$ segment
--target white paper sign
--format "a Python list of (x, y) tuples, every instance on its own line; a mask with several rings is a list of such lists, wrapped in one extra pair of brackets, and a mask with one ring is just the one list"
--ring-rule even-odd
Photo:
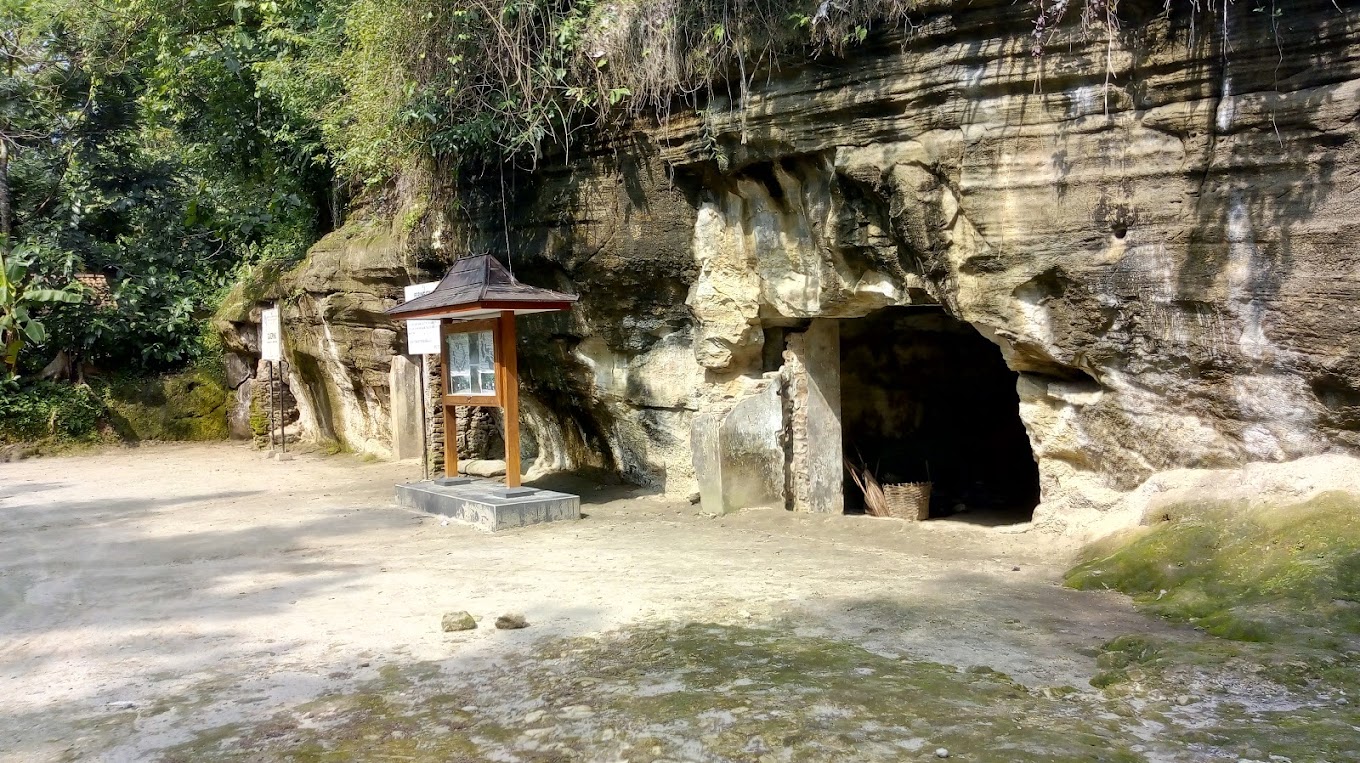
[(282, 360), (281, 324), (279, 309), (274, 308), (262, 310), (261, 321), (261, 356), (264, 360), (277, 362)]
[[(408, 354), (415, 355), (440, 353), (440, 320), (411, 320), (406, 322)], [(407, 286), (404, 290), (405, 301), (409, 302), (434, 290), (439, 282), (432, 282)]]

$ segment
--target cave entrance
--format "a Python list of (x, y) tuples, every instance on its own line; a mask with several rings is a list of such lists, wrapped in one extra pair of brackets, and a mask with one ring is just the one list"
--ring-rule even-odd
[[(882, 483), (931, 482), (930, 518), (950, 517), (985, 524), (1005, 524), (1029, 521), (1040, 498), (1038, 469), (1019, 412), (1017, 374), (1006, 367), (999, 348), (970, 325), (934, 307), (900, 307), (883, 309), (861, 319), (840, 321), (842, 431), (845, 455), (853, 463), (865, 463)], [(864, 512), (863, 492), (846, 475), (845, 502), (847, 514)]]

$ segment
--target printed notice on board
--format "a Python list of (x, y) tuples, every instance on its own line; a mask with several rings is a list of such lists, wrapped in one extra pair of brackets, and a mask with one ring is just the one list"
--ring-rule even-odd
[(447, 388), (450, 394), (465, 395), (492, 396), (496, 395), (494, 334), (490, 331), (475, 332), (456, 332), (448, 335), (448, 350), (449, 376)]
[[(414, 320), (406, 321), (408, 354), (414, 355), (431, 354), (438, 354), (440, 350), (440, 320)], [(429, 282), (405, 287), (404, 291), (405, 301), (409, 302), (434, 290), (439, 282)]]
[(281, 335), (281, 326), (280, 313), (278, 307), (262, 310), (261, 319), (261, 356), (263, 360), (277, 362), (282, 360)]

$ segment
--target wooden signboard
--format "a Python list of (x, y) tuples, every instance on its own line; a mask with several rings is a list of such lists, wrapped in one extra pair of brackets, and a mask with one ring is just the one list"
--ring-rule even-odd
[(502, 408), (505, 428), (506, 485), (517, 488), (520, 484), (519, 412), (515, 317), (514, 311), (504, 311), (496, 318), (457, 322), (445, 321), (440, 329), (443, 366), (442, 381), (442, 401), (444, 417), (445, 473), (452, 476), (458, 473), (456, 406), (476, 406)]
[(503, 409), (507, 488), (520, 487), (519, 383), (516, 350), (516, 314), (566, 311), (577, 301), (578, 296), (522, 284), (490, 254), (459, 258), (433, 289), (417, 297), (408, 292), (406, 302), (384, 311), (399, 321), (441, 320), (438, 339), (443, 365), (441, 392), (445, 426), (445, 476), (452, 477), (458, 474), (456, 406), (494, 406)]

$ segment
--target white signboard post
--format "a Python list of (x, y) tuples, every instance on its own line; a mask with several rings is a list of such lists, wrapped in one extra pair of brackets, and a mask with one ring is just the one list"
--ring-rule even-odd
[[(441, 353), (441, 320), (412, 320), (406, 322), (408, 355), (421, 355), (421, 381), (423, 391), (428, 384), (427, 355)], [(429, 479), (428, 430), (426, 411), (428, 403), (428, 393), (422, 393), (421, 398), (421, 432), (423, 469), (425, 479)], [(433, 291), (439, 282), (428, 282), (404, 287), (404, 298), (407, 302)]]
[[(408, 354), (417, 355), (436, 354), (440, 353), (440, 320), (412, 320), (406, 322)], [(407, 286), (404, 290), (405, 301), (409, 302), (434, 290), (439, 282), (432, 282)]]
[(273, 456), (276, 417), (279, 431), (280, 452), (276, 455), (281, 459), (287, 459), (282, 406), (283, 402), (282, 382), (284, 377), (282, 369), (279, 370), (278, 406), (274, 404), (275, 386), (275, 365), (282, 362), (282, 344), (280, 310), (275, 307), (263, 310), (261, 314), (261, 330), (260, 337), (261, 359), (267, 362), (269, 370), (268, 404), (270, 449)]
[(261, 316), (261, 356), (263, 360), (277, 362), (282, 360), (281, 341), (281, 326), (279, 309), (277, 307), (263, 310)]

